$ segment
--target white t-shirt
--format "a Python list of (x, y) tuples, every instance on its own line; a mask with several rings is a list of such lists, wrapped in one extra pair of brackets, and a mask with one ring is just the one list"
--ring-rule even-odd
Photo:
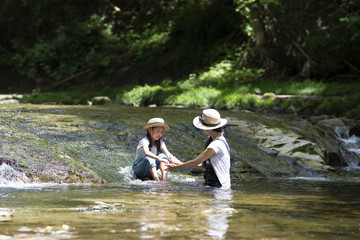
[[(223, 136), (219, 136), (219, 137), (215, 139), (211, 142), (207, 148), (212, 148), (215, 152), (215, 154), (211, 157), (210, 158), (211, 163), (218, 178), (222, 186), (221, 189), (228, 189), (231, 187), (230, 176), (230, 155), (228, 151), (227, 147), (223, 141), (227, 143), (225, 138)], [(223, 139), (221, 140), (218, 139)]]
[[(144, 137), (144, 138), (140, 140), (136, 150), (136, 158), (135, 156), (134, 164), (141, 160), (145, 158), (146, 155), (145, 154), (143, 148), (143, 146), (149, 146), (150, 142), (148, 138), (146, 137)], [(160, 149), (161, 151), (166, 148), (166, 147), (165, 143), (161, 140), (160, 141)], [(158, 155), (158, 154), (156, 146), (154, 146), (149, 150), (156, 155)]]

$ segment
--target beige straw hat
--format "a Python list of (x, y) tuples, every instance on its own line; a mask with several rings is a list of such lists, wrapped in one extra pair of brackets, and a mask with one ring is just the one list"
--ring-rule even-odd
[(214, 129), (219, 128), (227, 124), (227, 120), (223, 118), (220, 117), (220, 113), (217, 110), (213, 109), (204, 109), (201, 114), (193, 119), (193, 125), (198, 128), (201, 129), (206, 130), (210, 130)]
[(165, 123), (163, 119), (161, 118), (153, 118), (149, 120), (146, 126), (144, 126), (144, 129), (146, 129), (154, 127), (162, 127), (165, 129), (163, 130), (168, 130), (169, 128), (170, 127), (166, 124)]

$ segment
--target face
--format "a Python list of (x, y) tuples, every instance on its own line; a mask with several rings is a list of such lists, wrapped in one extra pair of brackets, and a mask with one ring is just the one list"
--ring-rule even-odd
[(160, 139), (162, 137), (164, 130), (164, 128), (160, 127), (154, 127), (156, 128), (152, 128), (148, 129), (149, 132), (152, 139), (152, 140), (156, 141)]
[(213, 130), (204, 130), (204, 132), (208, 135), (210, 135), (210, 132)]

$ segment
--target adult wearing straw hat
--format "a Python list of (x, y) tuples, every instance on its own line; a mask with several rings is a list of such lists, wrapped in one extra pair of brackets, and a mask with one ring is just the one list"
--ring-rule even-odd
[(207, 135), (209, 135), (209, 139), (205, 146), (205, 150), (198, 156), (194, 159), (190, 161), (176, 165), (174, 164), (167, 164), (167, 171), (173, 171), (177, 169), (190, 168), (205, 168), (204, 178), (205, 180), (205, 185), (216, 187), (223, 189), (229, 189), (231, 185), (230, 178), (230, 149), (226, 140), (223, 134), (223, 129), (227, 123), (227, 120), (221, 117), (219, 112), (214, 109), (206, 109), (201, 112), (201, 114), (193, 119), (193, 124), (196, 128), (204, 130)]

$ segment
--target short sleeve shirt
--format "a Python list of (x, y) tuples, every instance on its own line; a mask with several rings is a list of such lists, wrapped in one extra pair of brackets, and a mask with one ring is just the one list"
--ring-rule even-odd
[(227, 146), (225, 143), (227, 144), (226, 139), (222, 136), (220, 136), (212, 141), (207, 148), (212, 148), (215, 152), (215, 154), (211, 157), (210, 158), (211, 163), (218, 178), (222, 186), (221, 189), (229, 189), (231, 185), (230, 178), (230, 155)]
[[(150, 142), (148, 138), (146, 137), (144, 137), (144, 138), (140, 140), (138, 145), (136, 149), (136, 156), (134, 162), (134, 164), (139, 162), (140, 161), (146, 157), (145, 153), (143, 149), (143, 146), (149, 146)], [(156, 155), (158, 155), (159, 154), (157, 150), (156, 146), (154, 146), (149, 150)], [(161, 150), (165, 148), (163, 147), (167, 148), (166, 147), (165, 143), (161, 140), (160, 141), (160, 148)]]

